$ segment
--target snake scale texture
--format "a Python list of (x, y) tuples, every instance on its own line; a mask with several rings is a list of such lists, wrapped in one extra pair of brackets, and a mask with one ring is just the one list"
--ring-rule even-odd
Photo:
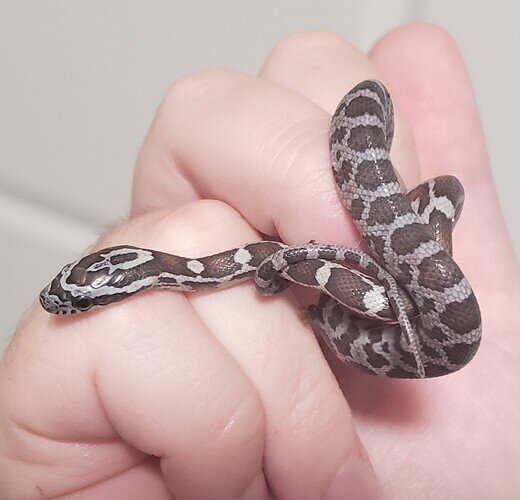
[(293, 282), (323, 292), (317, 304), (308, 308), (311, 319), (319, 328), (325, 341), (340, 359), (376, 375), (398, 378), (436, 377), (456, 371), (468, 363), (475, 354), (481, 340), (481, 318), (476, 298), (465, 276), (452, 258), (451, 234), (462, 208), (464, 196), (461, 184), (453, 176), (442, 176), (424, 183), (405, 195), (389, 158), (393, 132), (393, 109), (389, 93), (379, 81), (368, 80), (359, 84), (342, 99), (332, 119), (330, 139), (332, 171), (342, 198), (368, 247), (368, 252), (336, 245), (314, 243), (298, 246), (288, 246), (278, 242), (265, 241), (252, 243), (203, 258), (188, 258), (131, 246), (110, 247), (88, 255), (66, 266), (40, 294), (40, 302), (46, 311), (56, 314), (71, 314), (120, 301), (140, 291), (154, 287), (185, 291), (230, 285), (252, 277), (261, 294), (277, 294)]

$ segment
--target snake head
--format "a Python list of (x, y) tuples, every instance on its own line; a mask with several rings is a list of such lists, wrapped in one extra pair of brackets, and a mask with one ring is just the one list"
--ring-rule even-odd
[(60, 272), (40, 293), (39, 297), (42, 307), (48, 312), (54, 314), (73, 314), (87, 311), (91, 309), (121, 300), (143, 289), (153, 286), (158, 279), (152, 262), (155, 256), (153, 251), (126, 246), (107, 248), (93, 253), (65, 266)]
[(89, 296), (88, 290), (80, 294), (73, 293), (74, 290), (62, 284), (68, 285), (67, 278), (70, 276), (72, 268), (78, 267), (79, 261), (65, 266), (55, 278), (40, 292), (39, 299), (42, 306), (47, 312), (54, 314), (73, 314), (91, 309), (94, 305), (94, 298)]

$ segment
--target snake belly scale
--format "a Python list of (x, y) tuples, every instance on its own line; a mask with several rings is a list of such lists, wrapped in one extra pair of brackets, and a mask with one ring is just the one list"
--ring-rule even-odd
[(332, 171), (343, 202), (354, 220), (368, 247), (368, 252), (336, 245), (313, 243), (293, 247), (274, 241), (257, 242), (201, 258), (188, 258), (131, 246), (110, 247), (90, 254), (66, 266), (40, 294), (40, 302), (46, 311), (56, 314), (72, 314), (120, 301), (142, 290), (158, 287), (181, 291), (190, 291), (229, 285), (252, 278), (261, 294), (275, 294), (286, 288), (290, 282), (320, 290), (322, 294), (317, 304), (309, 307), (310, 317), (320, 330), (325, 341), (340, 359), (376, 375), (398, 378), (436, 377), (457, 371), (472, 359), (481, 340), (481, 319), (477, 300), (466, 278), (452, 257), (451, 233), (461, 211), (464, 195), (462, 185), (453, 176), (444, 176), (425, 182), (405, 195), (389, 158), (393, 134), (393, 109), (389, 93), (379, 81), (368, 80), (359, 84), (342, 99), (332, 119), (330, 138)]

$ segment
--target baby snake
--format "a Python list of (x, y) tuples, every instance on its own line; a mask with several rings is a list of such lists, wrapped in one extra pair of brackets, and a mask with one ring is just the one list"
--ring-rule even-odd
[(332, 171), (345, 204), (369, 248), (371, 253), (336, 245), (312, 243), (299, 246), (290, 246), (265, 240), (202, 258), (188, 258), (131, 246), (110, 247), (88, 255), (66, 266), (40, 294), (40, 301), (46, 311), (56, 314), (71, 314), (120, 301), (142, 290), (157, 287), (188, 291), (233, 284), (254, 276), (256, 287), (263, 294), (279, 293), (291, 282), (323, 291), (317, 304), (308, 308), (312, 321), (319, 327), (326, 342), (339, 358), (373, 374), (398, 378), (419, 378), (440, 376), (458, 370), (472, 359), (481, 340), (481, 318), (476, 298), (466, 278), (451, 256), (451, 233), (461, 211), (464, 196), (461, 184), (451, 175), (433, 179), (404, 194), (389, 158), (393, 132), (393, 107), (388, 91), (379, 81), (368, 80), (359, 84), (342, 99), (332, 119), (330, 138)]

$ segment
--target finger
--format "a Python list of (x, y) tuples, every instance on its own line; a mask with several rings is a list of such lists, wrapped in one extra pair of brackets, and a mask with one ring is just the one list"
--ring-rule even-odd
[[(335, 480), (335, 488), (348, 486), (364, 491), (368, 499), (376, 487), (373, 472), (355, 432), (348, 407), (310, 329), (301, 323), (294, 303), (281, 297), (260, 298), (250, 282), (238, 287), (189, 295), (190, 302), (204, 324), (210, 326), (211, 331), (242, 368), (254, 385), (263, 403), (266, 415), (264, 469), (270, 489), (278, 497), (321, 498)], [(183, 255), (206, 255), (256, 240), (257, 236), (235, 212), (214, 201), (199, 204), (213, 215), (201, 214), (201, 221), (183, 229), (184, 238), (177, 243), (175, 251)]]
[(483, 289), (495, 289), (511, 279), (514, 265), (514, 256), (500, 211), (491, 173), (476, 102), (461, 54), (452, 38), (441, 28), (423, 23), (415, 23), (396, 29), (379, 41), (371, 51), (371, 59), (388, 83), (395, 99), (410, 120), (414, 133), (423, 179), (445, 174), (457, 175), (465, 187), (466, 197), (464, 211), (454, 235), (455, 255), (461, 262), (470, 279), (481, 283)]
[[(260, 79), (225, 70), (213, 70), (187, 77), (176, 83), (168, 93), (160, 108), (145, 142), (144, 151), (160, 148), (149, 162), (149, 153), (140, 156), (136, 169), (134, 191), (133, 214), (141, 213), (149, 208), (174, 205), (186, 199), (177, 187), (179, 176), (188, 179), (193, 191), (205, 197), (223, 200), (238, 210), (257, 230), (270, 235), (278, 234), (287, 242), (303, 242), (315, 239), (333, 242), (353, 243), (358, 237), (351, 220), (347, 218), (339, 202), (329, 163), (328, 131), (331, 117), (310, 101), (288, 90)], [(155, 161), (156, 157), (165, 158), (163, 162)]]
[[(36, 483), (49, 497), (80, 490), (87, 494), (99, 490), (101, 484), (115, 496), (142, 476), (141, 464), (151, 456), (160, 458), (156, 474), (147, 477), (157, 491), (166, 486), (178, 498), (239, 498), (253, 485), (264, 484), (262, 466), (265, 433), (264, 410), (255, 388), (237, 364), (211, 334), (182, 294), (154, 292), (144, 294), (92, 313), (68, 317), (48, 315), (38, 307), (33, 308), (7, 352), (0, 374), (0, 431), (5, 465), (1, 470), (18, 479), (13, 499), (28, 495)], [(208, 213), (204, 222), (196, 215), (197, 207), (187, 207), (179, 214), (151, 214), (126, 224), (101, 241), (101, 246), (125, 243), (171, 251), (183, 226), (198, 227), (218, 223)]]
[[(307, 31), (283, 38), (270, 53), (260, 73), (263, 78), (288, 88), (310, 99), (331, 114), (335, 111), (337, 104), (348, 91), (363, 80), (381, 77), (368, 57), (352, 45), (333, 33), (324, 31)], [(395, 111), (395, 132), (391, 154), (392, 160), (406, 186), (413, 187), (419, 183), (419, 168), (410, 127), (397, 105)]]

